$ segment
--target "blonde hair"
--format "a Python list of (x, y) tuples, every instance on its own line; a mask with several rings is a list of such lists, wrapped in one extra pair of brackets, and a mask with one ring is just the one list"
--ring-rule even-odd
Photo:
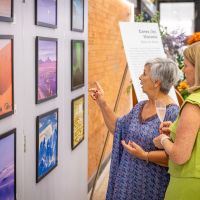
[(185, 58), (187, 58), (192, 65), (194, 65), (195, 69), (195, 84), (187, 90), (191, 93), (196, 90), (199, 89), (200, 89), (200, 42), (195, 42), (197, 43), (194, 43), (187, 48), (185, 49), (183, 53)]

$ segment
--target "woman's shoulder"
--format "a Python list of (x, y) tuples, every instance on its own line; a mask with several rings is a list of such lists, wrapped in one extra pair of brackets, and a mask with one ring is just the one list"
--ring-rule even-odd
[(173, 102), (173, 103), (168, 104), (166, 107), (166, 109), (179, 109), (179, 105), (177, 105), (177, 104)]
[(175, 103), (167, 105), (166, 110), (166, 119), (164, 120), (169, 121), (175, 121), (175, 120), (177, 117), (179, 113), (180, 109), (180, 107), (176, 104)]
[(147, 101), (148, 100), (142, 100), (144, 101), (140, 101), (135, 105), (133, 107), (130, 111), (129, 113), (132, 114), (136, 113), (138, 111), (139, 112), (143, 106), (144, 106)]
[(181, 107), (181, 111), (182, 111), (186, 104), (189, 103), (194, 105), (195, 107), (196, 105), (200, 107), (200, 89), (199, 89), (195, 91), (188, 96), (185, 100)]
[(148, 101), (146, 100), (141, 100), (143, 101), (139, 101), (134, 107), (134, 108), (138, 108), (139, 107), (144, 106), (144, 104)]
[(175, 103), (171, 103), (166, 106), (166, 111), (171, 112), (177, 111), (177, 113), (180, 109), (180, 107)]
[(185, 102), (189, 102), (193, 104), (198, 104), (200, 107), (200, 90), (196, 91), (189, 95), (185, 101)]
[(131, 118), (136, 115), (137, 115), (137, 114), (141, 109), (144, 105), (146, 101), (141, 101), (139, 102), (135, 105), (133, 107), (127, 114), (118, 118), (118, 121), (126, 121), (130, 118)]

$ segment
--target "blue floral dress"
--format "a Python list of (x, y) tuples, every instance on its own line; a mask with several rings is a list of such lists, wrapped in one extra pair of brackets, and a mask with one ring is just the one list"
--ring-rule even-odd
[[(146, 161), (139, 159), (130, 154), (125, 150), (121, 144), (122, 139), (127, 142), (130, 140), (135, 142), (139, 145), (146, 151), (153, 151), (157, 150), (153, 143), (153, 139), (160, 133), (158, 132), (160, 123), (158, 116), (156, 114), (150, 117), (144, 121), (142, 121), (141, 116), (141, 112), (146, 101), (141, 101), (126, 115), (118, 119), (116, 125), (114, 136), (109, 180), (107, 193), (106, 200), (160, 200), (164, 199), (164, 195), (169, 181), (169, 176), (167, 172), (168, 168), (160, 166), (151, 162), (147, 163)], [(175, 121), (179, 111), (179, 107), (174, 104), (168, 105), (166, 110), (165, 121)]]

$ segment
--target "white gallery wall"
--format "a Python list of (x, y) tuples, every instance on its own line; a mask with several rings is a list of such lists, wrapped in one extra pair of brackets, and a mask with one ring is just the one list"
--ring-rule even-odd
[[(87, 75), (88, 65), (88, 48), (87, 44), (88, 40), (88, 2), (85, 0), (84, 5), (84, 32), (75, 32), (70, 30), (70, 9), (71, 0), (57, 0), (57, 28), (54, 29), (35, 25), (35, 0), (14, 0), (14, 22), (0, 22), (0, 35), (14, 35), (14, 41), (14, 104), (15, 110), (14, 114), (3, 119), (0, 119), (0, 135), (16, 127), (17, 147), (17, 157), (16, 161), (17, 173), (17, 200), (83, 200), (87, 199), (87, 156), (88, 154), (87, 149), (88, 144), (87, 139), (88, 135), (87, 96), (87, 85), (88, 79)], [(58, 86), (57, 97), (48, 101), (35, 105), (35, 43), (36, 36), (58, 38), (58, 72), (57, 70)], [(38, 183), (36, 183), (36, 117), (56, 108), (59, 108), (58, 121), (58, 166), (54, 169)], [(85, 86), (71, 92), (71, 40), (85, 40)], [(71, 100), (83, 94), (85, 95), (85, 132), (84, 141), (72, 151), (71, 148)]]

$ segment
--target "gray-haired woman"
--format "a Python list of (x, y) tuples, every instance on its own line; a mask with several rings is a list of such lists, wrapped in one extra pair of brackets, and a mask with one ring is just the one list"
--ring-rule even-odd
[(163, 199), (168, 184), (169, 178), (166, 167), (168, 162), (168, 157), (164, 151), (156, 149), (153, 143), (153, 138), (159, 135), (159, 129), (160, 121), (156, 113), (155, 103), (155, 99), (163, 101), (167, 105), (166, 110), (165, 120), (170, 121), (174, 121), (178, 115), (179, 108), (173, 101), (168, 94), (171, 87), (177, 80), (178, 68), (174, 62), (169, 59), (158, 58), (147, 61), (145, 65), (143, 74), (139, 77), (143, 92), (148, 96), (148, 100), (139, 102), (127, 115), (119, 118), (114, 114), (107, 104), (103, 97), (103, 91), (100, 85), (96, 82), (96, 87), (90, 89), (91, 97), (96, 101), (102, 112), (105, 123), (110, 131), (114, 136), (109, 182), (106, 199), (109, 200), (133, 200), (159, 200)]

